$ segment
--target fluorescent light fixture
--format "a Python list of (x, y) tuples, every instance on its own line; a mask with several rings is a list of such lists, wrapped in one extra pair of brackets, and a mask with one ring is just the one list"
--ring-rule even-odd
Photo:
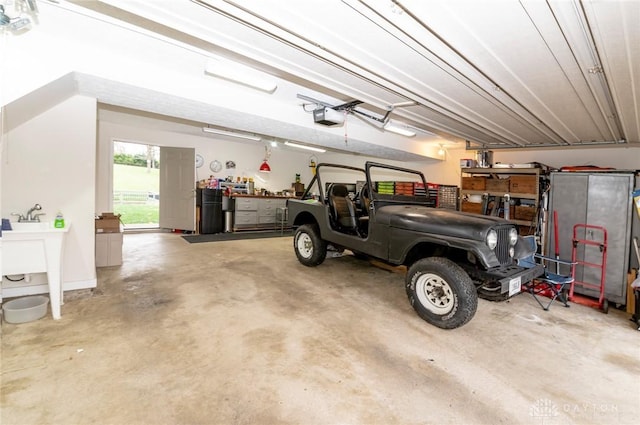
[(205, 66), (205, 73), (217, 77), (254, 88), (269, 93), (273, 93), (277, 88), (277, 84), (272, 80), (265, 78), (257, 71), (243, 65), (222, 59), (210, 59)]
[(415, 101), (406, 101), (404, 102), (400, 102), (390, 105), (394, 108), (397, 108), (413, 106), (417, 105), (417, 102)]
[(327, 151), (324, 149), (308, 146), (286, 141), (284, 144), (287, 146), (303, 149), (304, 149), (316, 152), (323, 153)]
[(408, 130), (405, 128), (400, 127), (396, 125), (394, 125), (389, 122), (383, 126), (384, 130), (398, 134), (407, 137), (412, 137), (416, 135), (416, 133)]
[(260, 137), (248, 134), (243, 133), (239, 133), (228, 131), (207, 127), (203, 127), (203, 132), (216, 134), (231, 137), (239, 138), (256, 141), (260, 141), (261, 139)]

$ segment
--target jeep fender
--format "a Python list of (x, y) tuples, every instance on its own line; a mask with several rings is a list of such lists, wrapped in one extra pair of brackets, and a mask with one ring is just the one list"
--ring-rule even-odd
[[(436, 246), (443, 246), (468, 252), (474, 255), (482, 266), (486, 269), (500, 266), (500, 262), (492, 250), (491, 251), (484, 241), (479, 241), (439, 235), (435, 236), (426, 235), (400, 229), (394, 229), (393, 236), (389, 243), (389, 262), (396, 264), (404, 264), (409, 253), (417, 246), (421, 244), (428, 244)], [(395, 257), (391, 257), (394, 253)]]

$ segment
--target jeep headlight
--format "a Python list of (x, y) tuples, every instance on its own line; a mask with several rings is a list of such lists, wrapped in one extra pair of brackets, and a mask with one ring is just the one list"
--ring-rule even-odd
[(492, 250), (497, 246), (498, 236), (497, 238), (497, 233), (496, 231), (492, 229), (487, 234), (486, 238), (486, 242), (489, 248)]
[(514, 228), (512, 228), (509, 232), (509, 242), (511, 246), (515, 246), (518, 240), (518, 233), (516, 229)]

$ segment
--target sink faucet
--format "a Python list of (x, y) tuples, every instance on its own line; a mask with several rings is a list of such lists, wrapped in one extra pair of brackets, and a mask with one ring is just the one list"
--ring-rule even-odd
[(10, 215), (14, 215), (18, 216), (18, 222), (40, 222), (40, 220), (39, 216), (44, 215), (46, 215), (43, 213), (33, 214), (34, 211), (38, 211), (42, 209), (41, 205), (40, 204), (36, 204), (31, 208), (30, 208), (25, 217), (21, 214), (17, 213), (13, 213)]
[(42, 209), (41, 205), (40, 204), (36, 204), (30, 209), (29, 209), (25, 218), (26, 221), (40, 221), (38, 216), (42, 214), (40, 214), (32, 215), (33, 211), (38, 211)]

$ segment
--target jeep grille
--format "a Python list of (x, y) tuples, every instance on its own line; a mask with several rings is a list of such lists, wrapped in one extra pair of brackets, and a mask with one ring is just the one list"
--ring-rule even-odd
[(497, 227), (495, 229), (497, 233), (497, 243), (496, 247), (494, 251), (501, 265), (508, 265), (512, 263), (512, 259), (509, 254), (509, 232), (512, 226), (503, 226)]

